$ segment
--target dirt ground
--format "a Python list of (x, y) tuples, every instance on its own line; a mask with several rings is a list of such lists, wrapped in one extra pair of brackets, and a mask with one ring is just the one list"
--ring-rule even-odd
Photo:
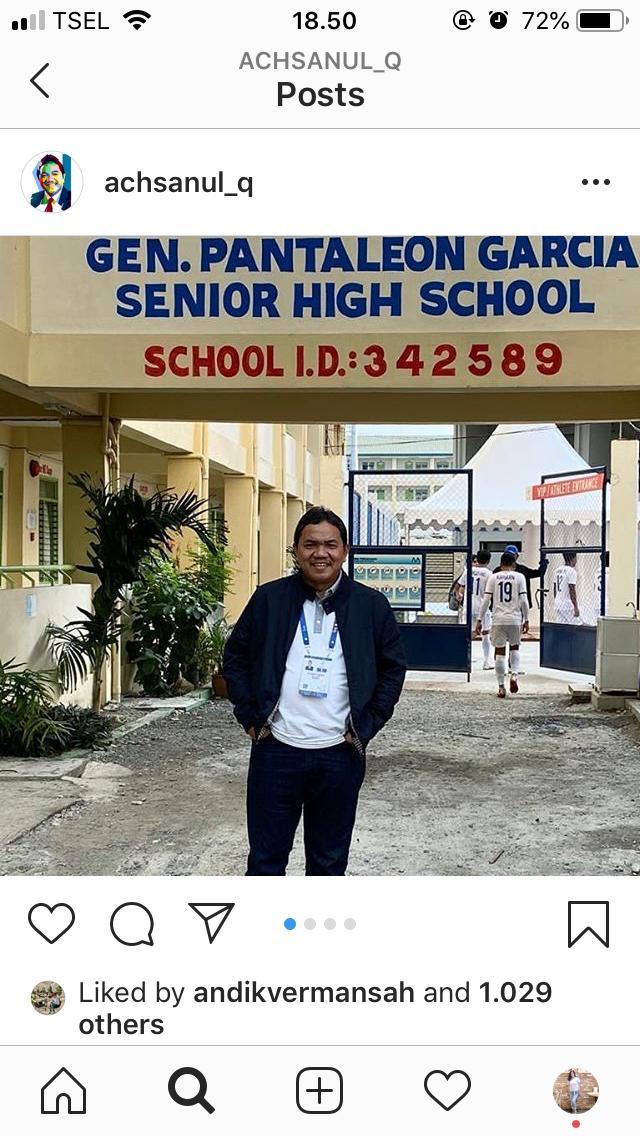
[[(589, 874), (640, 873), (640, 728), (625, 713), (598, 713), (589, 706), (570, 705), (568, 695), (526, 694), (499, 703), (493, 694), (459, 691), (406, 690), (394, 719), (370, 747), (350, 863), (350, 874), (441, 875)], [(244, 801), (248, 745), (226, 702), (217, 701), (146, 726), (95, 755), (83, 777), (68, 781), (77, 797), (37, 827), (11, 840), (0, 852), (0, 874), (170, 874), (235, 875), (244, 872), (246, 851)], [(304, 870), (299, 839), (289, 867), (295, 874)], [(29, 793), (30, 785), (24, 780), (12, 792)]]

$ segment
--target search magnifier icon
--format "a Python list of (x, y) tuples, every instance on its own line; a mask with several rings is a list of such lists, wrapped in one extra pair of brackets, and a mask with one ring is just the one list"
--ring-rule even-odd
[[(175, 1103), (184, 1106), (200, 1105), (210, 1114), (214, 1113), (214, 1107), (206, 1100), (207, 1081), (203, 1073), (198, 1069), (191, 1067), (183, 1067), (173, 1072), (168, 1081), (168, 1091), (171, 1098)], [(195, 1094), (186, 1095), (177, 1091), (177, 1082), (183, 1077), (193, 1077), (197, 1083)]]

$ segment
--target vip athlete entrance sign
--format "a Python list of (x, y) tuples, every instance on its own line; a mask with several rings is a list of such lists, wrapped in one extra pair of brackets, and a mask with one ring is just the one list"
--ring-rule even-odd
[(601, 490), (604, 484), (604, 472), (590, 473), (582, 477), (575, 477), (533, 485), (530, 489), (528, 496), (533, 500), (545, 500), (560, 497), (591, 492)]

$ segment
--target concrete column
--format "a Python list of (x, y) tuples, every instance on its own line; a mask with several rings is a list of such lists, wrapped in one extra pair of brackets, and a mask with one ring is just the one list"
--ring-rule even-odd
[[(7, 508), (7, 547), (6, 564), (17, 565), (37, 562), (37, 557), (32, 554), (37, 548), (37, 543), (28, 547), (29, 535), (26, 528), (27, 494), (27, 455), (25, 449), (17, 448), (9, 450), (7, 485), (6, 484), (5, 500)], [(15, 583), (19, 586), (27, 582), (14, 576)], [(37, 531), (35, 535), (37, 541)]]
[[(103, 425), (101, 419), (62, 422), (63, 488), (62, 561), (69, 564), (82, 564), (87, 562), (86, 558), (89, 539), (87, 532), (86, 500), (77, 488), (69, 483), (69, 473), (89, 473), (92, 478), (108, 481), (107, 463), (103, 450)], [(91, 581), (94, 586), (96, 581), (94, 574), (76, 573), (77, 582)]]
[[(344, 506), (345, 494), (345, 482), (347, 482), (346, 463), (345, 457), (341, 455), (323, 455), (320, 466), (320, 491), (319, 502), (339, 515), (343, 515)], [(344, 513), (344, 518), (346, 522), (347, 513)]]
[(638, 472), (639, 442), (634, 440), (618, 440), (611, 443), (611, 482), (609, 539), (610, 561), (608, 614), (616, 616), (629, 616), (633, 610), (626, 605), (630, 602), (636, 603), (638, 542), (637, 505), (638, 495)]
[(228, 529), (228, 546), (230, 551), (235, 554), (233, 590), (225, 599), (227, 618), (232, 622), (237, 619), (251, 596), (258, 582), (257, 561), (258, 481), (253, 477), (232, 476), (226, 475), (224, 479), (224, 514)]
[(285, 574), (286, 550), (285, 546), (286, 512), (286, 496), (281, 490), (260, 490), (259, 499), (260, 533), (259, 584), (279, 578)]
[[(540, 560), (540, 526), (536, 524), (526, 523), (522, 535), (522, 546), (520, 558), (525, 565), (532, 568), (537, 568)], [(552, 570), (548, 568), (548, 573), (544, 580), (535, 579), (531, 581), (532, 605), (530, 615), (530, 623), (533, 628), (538, 628), (540, 621), (540, 610), (536, 598), (540, 599), (539, 594), (542, 587), (550, 587), (550, 577)], [(547, 617), (553, 600), (547, 595), (546, 599)]]
[(303, 503), (299, 498), (288, 498), (286, 505), (287, 546), (291, 546), (296, 526), (304, 512)]
[[(205, 484), (203, 462), (200, 456), (190, 455), (172, 455), (167, 458), (167, 487), (180, 496), (186, 492), (195, 492), (200, 500), (204, 499)], [(197, 547), (199, 542), (197, 537), (192, 530), (186, 530), (174, 540), (173, 551), (174, 557), (183, 568), (189, 568), (191, 561), (190, 552)], [(206, 512), (203, 508), (201, 519), (206, 522)]]

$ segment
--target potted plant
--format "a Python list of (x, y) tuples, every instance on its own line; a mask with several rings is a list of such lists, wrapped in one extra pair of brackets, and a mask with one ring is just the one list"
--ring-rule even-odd
[(231, 630), (224, 618), (210, 624), (201, 629), (196, 650), (196, 657), (199, 671), (202, 678), (210, 677), (212, 690), (215, 697), (228, 698), (226, 683), (222, 671), (225, 646)]

